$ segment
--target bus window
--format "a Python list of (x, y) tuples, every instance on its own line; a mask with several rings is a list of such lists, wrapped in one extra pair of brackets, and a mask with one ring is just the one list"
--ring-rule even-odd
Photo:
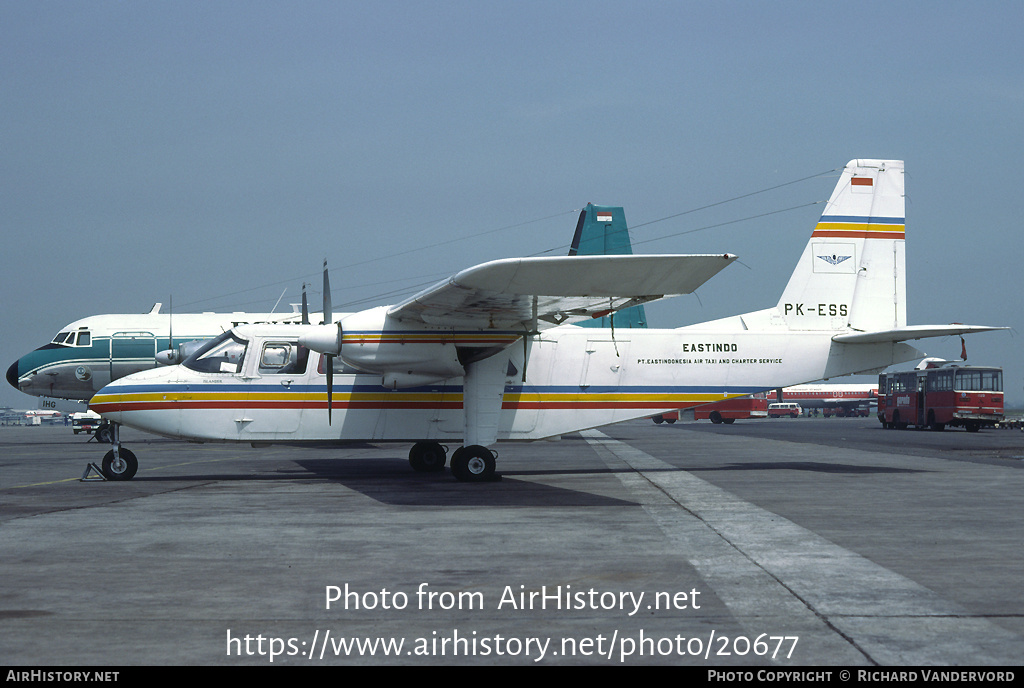
[(937, 373), (933, 373), (929, 379), (929, 387), (928, 391), (940, 392), (953, 390), (953, 371), (942, 371)]
[(959, 391), (1002, 391), (1002, 378), (1001, 371), (997, 370), (959, 370), (956, 376), (956, 389)]

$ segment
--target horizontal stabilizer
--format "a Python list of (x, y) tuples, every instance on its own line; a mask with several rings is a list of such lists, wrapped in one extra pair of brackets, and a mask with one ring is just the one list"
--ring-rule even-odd
[(908, 326), (879, 331), (837, 335), (832, 338), (835, 342), (847, 344), (859, 344), (892, 343), (925, 338), (960, 335), (965, 334), (1010, 329), (1006, 327), (973, 326), (953, 324), (949, 325), (934, 325)]
[(489, 327), (513, 327), (541, 320), (557, 324), (573, 318), (591, 318), (664, 297), (691, 293), (737, 258), (730, 254), (710, 255), (603, 255), (523, 258), (496, 260), (467, 269), (389, 309), (389, 316), (401, 320), (416, 320), (433, 325)]

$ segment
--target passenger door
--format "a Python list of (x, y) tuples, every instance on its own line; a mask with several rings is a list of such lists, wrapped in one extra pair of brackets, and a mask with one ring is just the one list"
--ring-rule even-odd
[(309, 357), (309, 349), (298, 345), (297, 341), (277, 340), (265, 340), (258, 342), (245, 375), (249, 390), (245, 417), (247, 422), (241, 433), (254, 439), (273, 439), (296, 432), (300, 423), (305, 399), (305, 380)]

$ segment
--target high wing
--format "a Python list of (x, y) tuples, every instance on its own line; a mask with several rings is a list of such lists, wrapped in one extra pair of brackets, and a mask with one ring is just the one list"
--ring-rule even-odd
[(907, 326), (877, 331), (835, 335), (832, 340), (839, 343), (852, 344), (895, 343), (918, 339), (966, 334), (997, 330), (1010, 329), (1006, 327), (974, 326), (952, 324), (950, 325), (935, 325)]
[(390, 308), (388, 314), (391, 318), (428, 324), (480, 328), (513, 328), (524, 325), (536, 329), (537, 320), (558, 324), (573, 319), (596, 317), (661, 298), (690, 293), (736, 259), (734, 254), (710, 255), (606, 255), (522, 258), (496, 260), (467, 269)]

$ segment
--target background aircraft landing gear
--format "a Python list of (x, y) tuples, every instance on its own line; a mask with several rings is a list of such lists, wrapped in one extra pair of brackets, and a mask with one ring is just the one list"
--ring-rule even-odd
[(446, 448), (437, 442), (418, 442), (410, 449), (409, 456), (409, 461), (412, 468), (419, 472), (438, 472), (443, 470), (446, 462)]
[(495, 471), (495, 456), (488, 448), (478, 445), (462, 446), (454, 452), (451, 459), (451, 472), (456, 479), (466, 482), (482, 482), (500, 480)]
[(99, 425), (93, 436), (97, 442), (105, 444), (113, 444), (115, 436), (113, 427), (113, 423), (103, 420)]

